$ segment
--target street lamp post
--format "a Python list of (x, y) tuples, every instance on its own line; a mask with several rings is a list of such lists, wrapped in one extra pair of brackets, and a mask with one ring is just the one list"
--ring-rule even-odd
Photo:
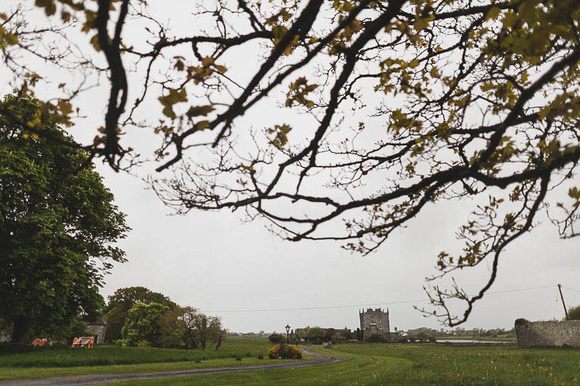
[(290, 326), (287, 324), (285, 327), (287, 335), (287, 342), (290, 343), (289, 338)]

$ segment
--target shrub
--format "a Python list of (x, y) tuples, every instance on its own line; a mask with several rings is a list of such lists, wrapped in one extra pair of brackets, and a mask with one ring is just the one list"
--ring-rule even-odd
[(383, 343), (387, 342), (387, 340), (384, 335), (383, 335), (379, 333), (372, 333), (366, 340), (367, 342), (374, 343)]
[(417, 336), (417, 340), (421, 342), (422, 341), (426, 341), (428, 340), (428, 336), (427, 334), (423, 332), (419, 332)]
[(285, 341), (285, 337), (281, 334), (277, 333), (274, 333), (270, 335), (269, 338), (270, 343), (277, 343), (277, 344), (286, 342)]
[(278, 344), (272, 348), (268, 352), (268, 357), (271, 359), (302, 359), (302, 353), (299, 348), (295, 345), (285, 344)]

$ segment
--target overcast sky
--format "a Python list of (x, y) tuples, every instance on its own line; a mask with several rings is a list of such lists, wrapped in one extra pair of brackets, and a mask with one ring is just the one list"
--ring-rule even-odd
[[(426, 326), (440, 329), (441, 323), (433, 318), (425, 318), (412, 306), (428, 306), (423, 289), (426, 277), (437, 273), (434, 267), (438, 253), (452, 245), (457, 228), (465, 221), (473, 202), (447, 203), (429, 207), (406, 228), (394, 233), (390, 240), (377, 252), (365, 257), (344, 251), (337, 242), (307, 242), (293, 243), (281, 240), (268, 232), (260, 221), (244, 224), (242, 215), (228, 212), (214, 213), (191, 212), (186, 216), (173, 216), (141, 179), (148, 176), (153, 168), (147, 167), (133, 171), (137, 176), (114, 172), (98, 162), (97, 168), (116, 198), (116, 203), (125, 214), (132, 230), (120, 244), (127, 254), (128, 262), (114, 267), (101, 293), (105, 297), (122, 287), (143, 286), (166, 295), (180, 305), (197, 307), (204, 312), (221, 317), (225, 328), (237, 332), (282, 331), (287, 323), (293, 328), (315, 326), (356, 329), (359, 325), (358, 311), (363, 308), (389, 308), (392, 326), (402, 330)], [(563, 284), (565, 300), (568, 306), (580, 304), (580, 238), (564, 241), (558, 240), (557, 231), (544, 217), (537, 229), (510, 245), (501, 259), (499, 275), (495, 285), (482, 301), (478, 302), (469, 321), (463, 327), (512, 328), (515, 319), (522, 317), (531, 320), (561, 319), (564, 314), (557, 288), (558, 283)], [(84, 96), (86, 123), (92, 118), (102, 119), (107, 89), (92, 90)], [(462, 274), (460, 283), (470, 290), (478, 290), (489, 274), (489, 265)], [(260, 111), (244, 118), (263, 128), (263, 115), (292, 117), (291, 112), (274, 110)], [(128, 133), (126, 138), (145, 148), (154, 146), (143, 133)], [(70, 131), (80, 141), (90, 140), (96, 133), (84, 131), (83, 121)], [(5, 82), (0, 88), (2, 94), (9, 92), (12, 86)], [(175, 10), (184, 2), (176, 2), (172, 3)], [(161, 9), (156, 16), (165, 17)], [(159, 112), (157, 104), (151, 111)]]
[[(283, 241), (269, 233), (260, 222), (242, 224), (242, 217), (228, 212), (216, 213), (193, 212), (186, 216), (170, 216), (170, 211), (137, 179), (124, 174), (115, 174), (105, 167), (99, 167), (120, 208), (128, 215), (128, 222), (133, 230), (121, 244), (130, 262), (114, 267), (101, 294), (108, 296), (120, 287), (143, 286), (166, 295), (179, 304), (197, 307), (209, 314), (220, 316), (226, 328), (235, 331), (282, 331), (284, 326), (358, 327), (358, 310), (367, 307), (389, 308), (392, 327), (405, 330), (422, 326), (441, 328), (441, 324), (434, 318), (424, 318), (413, 306), (427, 306), (427, 298), (422, 288), (425, 277), (437, 273), (433, 267), (438, 253), (454, 240), (454, 233), (466, 214), (466, 205), (451, 203), (430, 208), (406, 229), (400, 231), (376, 253), (364, 257), (341, 250), (340, 244), (329, 242), (307, 242), (295, 243)], [(513, 243), (504, 255), (500, 265), (500, 274), (490, 294), (477, 304), (474, 312), (465, 328), (511, 328), (515, 319), (522, 317), (532, 320), (562, 319), (564, 313), (557, 289), (558, 282), (567, 288), (562, 289), (568, 306), (580, 304), (580, 261), (578, 254), (580, 240), (560, 241), (553, 226), (543, 224), (531, 234)], [(465, 274), (463, 285), (479, 284), (488, 277), (489, 267), (485, 265), (478, 273), (474, 270)]]

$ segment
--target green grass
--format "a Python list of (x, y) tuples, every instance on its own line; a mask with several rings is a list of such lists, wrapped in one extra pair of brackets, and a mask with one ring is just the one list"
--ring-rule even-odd
[(348, 361), (329, 365), (290, 369), (251, 371), (239, 373), (191, 376), (191, 377), (126, 382), (122, 385), (161, 384), (181, 385), (228, 384), (286, 384), (309, 385), (327, 384), (352, 385), (384, 385), (393, 384), (411, 385), (415, 384), (476, 385), (553, 385), (557, 384), (570, 385), (577, 384), (580, 380), (580, 349), (561, 348), (473, 347), (452, 347), (428, 344), (406, 345), (391, 345), (370, 344), (366, 345), (340, 345), (331, 350), (320, 348), (316, 351), (344, 355)]
[(31, 346), (21, 347), (0, 346), (0, 369), (7, 367), (64, 367), (97, 366), (148, 363), (192, 361), (235, 357), (237, 355), (244, 357), (256, 357), (260, 354), (266, 356), (267, 351), (271, 346), (266, 339), (245, 339), (233, 338), (226, 341), (225, 345), (216, 352), (212, 346), (205, 351), (192, 350), (124, 347), (112, 346), (97, 346), (92, 349), (61, 347), (49, 347), (35, 348)]
[[(267, 350), (272, 346), (266, 338), (229, 338), (225, 343), (216, 353), (212, 346), (207, 351), (148, 348), (135, 348), (112, 346), (97, 346), (92, 349), (84, 349), (64, 347), (44, 347), (40, 348), (0, 346), (0, 380), (106, 373), (137, 372), (144, 372), (230, 366), (244, 366), (265, 363), (267, 359), (258, 359), (259, 354), (267, 358)], [(235, 358), (240, 356), (241, 362)]]
[[(119, 385), (159, 385), (163, 384), (178, 385), (216, 385), (249, 384), (270, 385), (275, 384), (314, 385), (327, 384), (331, 385), (352, 384), (367, 384), (376, 380), (380, 372), (393, 373), (400, 369), (408, 369), (412, 368), (412, 362), (397, 358), (384, 358), (380, 356), (340, 353), (349, 360), (343, 362), (332, 364), (289, 369), (262, 370), (220, 374), (148, 380), (120, 382)], [(316, 349), (320, 352), (328, 353), (328, 349)]]
[(25, 368), (6, 368), (0, 369), (0, 381), (5, 380), (26, 379), (56, 377), (80, 375), (101, 374), (140, 373), (203, 368), (228, 367), (235, 367), (248, 366), (268, 363), (268, 359), (260, 360), (254, 357), (252, 358), (243, 358), (241, 362), (233, 358), (213, 359), (197, 363), (189, 361), (185, 362), (145, 363), (129, 365), (89, 366), (77, 367), (46, 367), (37, 368), (33, 367)]
[[(290, 384), (317, 385), (325, 383), (342, 385), (421, 384), (463, 385), (467, 384), (552, 385), (558, 384), (571, 385), (580, 383), (580, 349), (564, 348), (527, 348), (491, 346), (459, 347), (431, 344), (353, 344), (349, 345), (335, 345), (335, 349), (315, 348), (319, 352), (345, 356), (346, 361), (327, 365), (287, 369), (278, 369), (219, 374), (125, 382), (130, 385), (151, 384), (202, 384)], [(257, 359), (258, 354), (264, 354), (271, 345), (265, 339), (231, 338), (217, 354), (212, 351), (205, 352), (208, 359), (195, 364), (195, 360), (205, 353), (195, 351), (108, 347), (99, 347), (91, 350), (51, 349), (7, 354), (0, 351), (0, 380), (33, 378), (72, 375), (132, 372), (146, 372), (230, 366), (242, 366), (273, 363), (267, 359)], [(97, 362), (107, 356), (117, 363), (124, 361), (133, 361), (129, 364), (105, 365), (75, 365), (73, 364)], [(60, 367), (47, 367), (53, 355), (60, 355)], [(38, 366), (28, 366), (37, 360)], [(241, 362), (235, 359), (236, 354), (241, 357)]]
[(454, 347), (438, 345), (366, 345), (352, 346), (339, 346), (337, 351), (360, 355), (371, 352), (382, 357), (405, 359), (413, 362), (412, 371), (381, 374), (378, 378), (379, 383), (390, 382), (407, 383), (480, 384), (523, 384), (530, 385), (577, 384), (580, 379), (580, 350), (569, 348), (529, 348), (507, 347)]

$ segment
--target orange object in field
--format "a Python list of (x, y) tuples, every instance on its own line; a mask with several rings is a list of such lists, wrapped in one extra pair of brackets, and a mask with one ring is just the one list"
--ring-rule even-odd
[(41, 339), (35, 339), (32, 341), (32, 345), (36, 347), (43, 346), (47, 343), (47, 339), (45, 338)]
[(71, 347), (81, 347), (92, 348), (94, 343), (94, 338), (92, 337), (79, 337), (74, 339), (72, 344)]

